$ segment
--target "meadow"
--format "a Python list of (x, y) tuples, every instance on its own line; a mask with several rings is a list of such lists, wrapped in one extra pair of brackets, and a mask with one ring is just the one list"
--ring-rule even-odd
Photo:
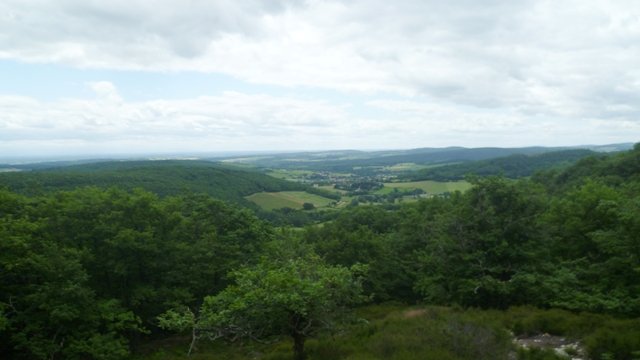
[(384, 183), (384, 187), (376, 191), (377, 194), (387, 194), (393, 192), (395, 188), (400, 191), (407, 190), (420, 189), (424, 191), (428, 194), (441, 194), (447, 192), (452, 192), (459, 191), (463, 192), (471, 188), (471, 184), (465, 181), (449, 181), (445, 182), (426, 180), (427, 181), (403, 182)]
[(256, 204), (265, 210), (270, 210), (283, 208), (287, 207), (295, 209), (302, 209), (304, 203), (311, 203), (317, 208), (326, 207), (335, 200), (301, 191), (285, 191), (281, 192), (264, 192), (256, 193), (244, 198)]
[(306, 170), (290, 169), (274, 169), (267, 172), (266, 171), (266, 175), (285, 180), (292, 181), (300, 181), (306, 176), (313, 174), (313, 171)]

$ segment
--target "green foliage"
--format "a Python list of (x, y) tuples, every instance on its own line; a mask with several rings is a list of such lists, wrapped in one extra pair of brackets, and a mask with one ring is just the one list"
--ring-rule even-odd
[(400, 192), (401, 194), (408, 195), (417, 195), (425, 193), (433, 195), (436, 194), (442, 194), (453, 193), (457, 191), (463, 192), (471, 188), (471, 184), (466, 181), (437, 181), (428, 180), (424, 181), (404, 182), (397, 182), (385, 183), (383, 188), (376, 192), (376, 194), (385, 194), (389, 195)]
[(118, 161), (79, 165), (12, 173), (0, 173), (0, 186), (4, 185), (16, 192), (32, 195), (59, 190), (72, 190), (79, 187), (96, 186), (101, 188), (116, 187), (129, 190), (141, 188), (161, 196), (177, 195), (189, 192), (207, 194), (216, 198), (246, 205), (250, 204), (242, 197), (258, 192), (267, 191), (305, 190), (306, 186), (270, 177), (258, 172), (247, 171), (223, 166), (217, 163), (201, 161)]
[(371, 347), (371, 353), (377, 355), (372, 358), (386, 359), (404, 359), (427, 358), (450, 359), (506, 359), (511, 343), (508, 335), (504, 330), (474, 321), (461, 314), (443, 312), (437, 309), (424, 311), (406, 312), (401, 319), (390, 319), (382, 323), (380, 330), (367, 339)]
[(310, 204), (315, 206), (313, 207), (325, 207), (333, 202), (331, 199), (301, 191), (287, 191), (285, 192), (264, 192), (256, 193), (246, 197), (246, 199), (253, 202), (262, 208), (266, 210), (281, 209), (287, 207), (297, 209), (310, 210), (304, 208), (305, 204)]
[[(271, 215), (279, 224), (331, 220), (299, 231), (274, 228), (258, 220), (249, 210), (240, 210), (204, 195), (161, 196), (144, 190), (93, 187), (53, 192), (48, 191), (108, 175), (100, 185), (119, 185), (134, 178), (129, 186), (149, 176), (164, 189), (177, 190), (175, 178), (160, 179), (167, 172), (151, 170), (156, 164), (96, 165), (69, 170), (35, 172), (22, 175), (20, 187), (34, 196), (28, 197), (0, 189), (0, 338), (0, 357), (16, 359), (64, 358), (127, 358), (132, 344), (145, 343), (145, 336), (162, 337), (164, 333), (156, 326), (179, 331), (192, 330), (192, 340), (204, 336), (278, 340), (278, 335), (290, 335), (297, 354), (301, 354), (305, 338), (315, 336), (307, 343), (309, 356), (340, 358), (444, 358), (459, 359), (505, 355), (504, 328), (519, 334), (547, 333), (581, 338), (592, 358), (637, 359), (638, 353), (640, 295), (640, 146), (631, 151), (611, 156), (586, 158), (570, 168), (538, 175), (529, 180), (512, 180), (496, 177), (476, 179), (471, 190), (394, 206), (369, 206), (330, 212), (282, 210)], [(374, 316), (370, 323), (351, 326), (348, 334), (334, 331), (350, 304), (362, 301), (361, 290), (373, 301), (423, 302), (500, 310), (528, 304), (505, 312), (437, 309), (391, 317)], [(206, 164), (194, 172), (182, 163), (165, 163), (176, 176), (203, 184), (211, 170)], [(252, 344), (268, 359), (286, 357), (282, 341), (273, 347)], [(552, 355), (534, 350), (520, 353), (521, 358), (544, 358)], [(223, 345), (213, 345), (228, 358), (244, 358)], [(257, 182), (245, 187), (240, 181), (235, 194), (261, 187)], [(545, 312), (532, 307), (557, 308)], [(296, 234), (303, 240), (289, 240)]]
[(263, 246), (273, 235), (272, 229), (245, 210), (238, 210), (206, 196), (179, 196), (162, 199), (141, 189), (130, 192), (114, 189), (83, 188), (75, 191), (54, 193), (33, 198), (24, 198), (4, 190), (0, 193), (0, 253), (0, 335), (7, 341), (0, 344), (0, 356), (11, 358), (123, 358), (129, 355), (129, 340), (144, 331), (141, 326), (155, 330), (155, 316), (177, 304), (195, 305), (207, 294), (217, 293), (228, 285), (227, 273), (245, 264), (256, 262)]
[(399, 244), (389, 235), (399, 227), (400, 219), (397, 215), (379, 207), (356, 207), (341, 214), (335, 221), (323, 225), (325, 226), (307, 228), (304, 234), (304, 240), (313, 245), (318, 254), (331, 264), (345, 266), (351, 266), (355, 264), (366, 264), (369, 270), (364, 280), (364, 288), (367, 293), (371, 294), (376, 301), (386, 301), (394, 298), (401, 299), (412, 299), (411, 292), (412, 282), (402, 261), (401, 252), (398, 248)]
[(497, 178), (488, 178), (477, 183), (475, 187), (458, 200), (455, 209), (444, 217), (438, 217), (438, 223), (430, 224), (438, 228), (419, 255), (421, 263), (415, 288), (429, 300), (438, 303), (456, 303), (467, 306), (502, 307), (527, 301), (529, 293), (523, 291), (535, 291), (521, 286), (526, 274), (533, 270), (536, 260), (543, 255), (536, 245), (540, 246), (539, 239), (540, 230), (535, 221), (535, 215), (541, 206), (536, 188), (526, 187)]
[(564, 262), (554, 270), (556, 283), (550, 283), (554, 292), (558, 294), (552, 305), (573, 309), (640, 314), (640, 300), (637, 295), (640, 291), (640, 256), (637, 239), (639, 200), (638, 195), (632, 196), (599, 181), (587, 180), (584, 184), (570, 191), (560, 199), (553, 202), (550, 210), (545, 216), (545, 220), (556, 237), (563, 240), (555, 242), (553, 251)]
[[(303, 244), (289, 241), (277, 243), (271, 250), (268, 257), (264, 257), (257, 265), (236, 270), (232, 274), (235, 283), (216, 295), (206, 297), (194, 325), (194, 336), (213, 338), (231, 338), (265, 339), (279, 335), (290, 335), (294, 341), (294, 353), (298, 359), (304, 357), (304, 340), (322, 330), (332, 330), (336, 321), (343, 321), (343, 313), (348, 310), (348, 306), (363, 301), (358, 273), (361, 269), (326, 265)], [(171, 310), (160, 317), (161, 324), (168, 328), (179, 329), (193, 321), (193, 313), (184, 310), (180, 313)]]
[(255, 166), (274, 169), (286, 169), (296, 171), (320, 171), (343, 172), (355, 172), (365, 175), (374, 174), (378, 168), (410, 163), (417, 164), (441, 164), (459, 162), (476, 161), (508, 156), (515, 154), (533, 155), (563, 149), (561, 148), (543, 148), (539, 147), (517, 148), (472, 148), (450, 147), (448, 148), (423, 148), (407, 150), (399, 150), (367, 152), (355, 151), (334, 151), (318, 153), (293, 153), (270, 155), (262, 155), (254, 157), (244, 157), (237, 162), (251, 164)]
[[(567, 359), (558, 355), (550, 348), (535, 348), (525, 349), (512, 345), (510, 332), (518, 336), (538, 335), (549, 332), (575, 341), (580, 339), (588, 352), (581, 357), (592, 359), (635, 359), (638, 350), (637, 341), (638, 320), (622, 320), (608, 315), (537, 309), (533, 307), (517, 307), (502, 311), (470, 309), (464, 310), (447, 307), (410, 307), (393, 304), (381, 304), (357, 309), (358, 316), (366, 320), (350, 324), (339, 333), (323, 334), (307, 341), (306, 348), (309, 359), (496, 359)], [(277, 341), (273, 343), (218, 344), (208, 348), (203, 345), (199, 352), (202, 359), (290, 359), (290, 341)], [(577, 358), (577, 351), (564, 350)], [(183, 353), (170, 359), (185, 358)]]
[[(564, 336), (576, 339), (581, 339), (591, 359), (611, 358), (616, 359), (636, 359), (640, 348), (640, 319), (621, 319), (601, 314), (585, 313), (579, 314), (557, 309), (547, 310), (541, 310), (530, 307), (511, 308), (504, 316), (504, 324), (508, 327), (517, 335), (530, 335), (546, 333), (554, 335)], [(524, 359), (534, 359), (541, 358), (535, 356), (548, 356), (543, 352), (526, 352)]]
[(625, 360), (636, 360), (640, 359), (640, 326), (637, 325), (631, 330), (626, 327), (619, 324), (614, 324), (598, 329), (592, 334), (585, 338), (585, 344), (591, 357), (595, 359), (605, 359), (605, 358)]
[[(324, 333), (307, 341), (305, 347), (308, 359), (401, 359), (448, 359), (455, 360), (488, 359), (508, 359), (512, 346), (508, 332), (496, 321), (488, 321), (476, 311), (456, 311), (451, 309), (430, 307), (424, 308), (411, 308), (387, 305), (362, 307), (357, 313), (367, 319), (346, 326), (340, 333)], [(203, 358), (266, 359), (291, 359), (289, 340), (266, 344), (248, 343), (240, 345), (222, 345), (210, 350), (203, 348), (201, 354)], [(184, 357), (175, 355), (175, 359)]]
[(66, 358), (85, 357), (108, 359), (123, 359), (128, 353), (128, 342), (125, 336), (127, 332), (140, 331), (138, 318), (132, 313), (123, 308), (116, 300), (99, 299), (89, 286), (88, 275), (81, 265), (81, 251), (63, 247), (50, 241), (42, 240), (34, 236), (40, 229), (41, 224), (3, 217), (0, 221), (0, 281), (2, 297), (2, 319), (0, 333), (8, 341), (0, 346), (0, 354), (12, 354), (11, 358), (46, 359), (61, 356)]
[(495, 176), (499, 175), (515, 179), (530, 176), (538, 171), (566, 167), (581, 159), (597, 154), (591, 150), (578, 149), (575, 150), (566, 150), (527, 155), (523, 154), (518, 154), (486, 160), (447, 165), (425, 169), (413, 174), (408, 175), (409, 178), (416, 180), (435, 180), (439, 181), (460, 180), (464, 179), (470, 174), (481, 176)]

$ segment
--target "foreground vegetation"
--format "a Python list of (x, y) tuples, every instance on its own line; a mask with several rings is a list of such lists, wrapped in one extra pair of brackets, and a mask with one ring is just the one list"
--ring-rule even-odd
[[(163, 358), (148, 348), (149, 344), (162, 344), (179, 334), (178, 347), (184, 351), (195, 337), (196, 355), (208, 351), (201, 334), (216, 333), (219, 340), (242, 341), (241, 345), (212, 345), (228, 358), (244, 358), (252, 348), (265, 358), (291, 356), (291, 346), (282, 339), (304, 334), (304, 347), (295, 352), (298, 357), (367, 359), (384, 358), (435, 358), (439, 359), (506, 358), (513, 349), (508, 331), (518, 334), (550, 333), (581, 339), (591, 359), (636, 359), (640, 350), (640, 215), (640, 144), (634, 150), (613, 156), (585, 158), (566, 170), (552, 170), (518, 181), (497, 177), (477, 178), (470, 190), (401, 205), (354, 207), (336, 212), (332, 221), (298, 231), (274, 227), (249, 211), (204, 195), (182, 194), (162, 197), (142, 189), (87, 187), (25, 195), (6, 189), (0, 191), (0, 339), (0, 357), (14, 359), (120, 359), (142, 354)], [(357, 316), (347, 316), (360, 302), (381, 303), (428, 304), (413, 309), (367, 307)], [(545, 351), (519, 352), (522, 359), (554, 358)], [(256, 345), (253, 340), (265, 341), (272, 345)]]
[[(520, 359), (559, 360), (570, 358), (560, 355), (551, 347), (540, 346), (527, 349), (517, 346), (512, 340), (538, 334), (547, 334), (569, 339), (579, 344), (577, 348), (569, 347), (566, 351), (576, 356), (581, 352), (586, 352), (592, 359), (637, 359), (640, 355), (640, 319), (630, 320), (617, 319), (611, 316), (588, 313), (578, 314), (561, 310), (541, 310), (530, 307), (515, 307), (502, 311), (428, 306), (411, 307), (387, 304), (370, 306), (358, 309), (356, 318), (339, 333), (324, 333), (307, 342), (307, 359), (408, 359), (469, 360)], [(197, 351), (189, 358), (186, 354), (189, 342), (177, 338), (154, 343), (153, 349), (146, 349), (146, 353), (138, 356), (142, 359), (249, 359), (290, 359), (293, 344), (287, 338), (276, 338), (266, 343), (201, 343)]]

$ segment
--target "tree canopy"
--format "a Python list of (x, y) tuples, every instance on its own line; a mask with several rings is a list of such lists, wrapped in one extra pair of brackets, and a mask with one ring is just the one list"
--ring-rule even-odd
[(366, 300), (362, 293), (360, 278), (362, 269), (356, 266), (351, 268), (327, 265), (307, 247), (300, 243), (279, 241), (272, 249), (269, 256), (264, 258), (256, 265), (242, 268), (232, 272), (233, 284), (218, 294), (206, 297), (196, 317), (188, 310), (181, 313), (174, 311), (168, 312), (160, 317), (161, 326), (176, 329), (184, 329), (186, 324), (193, 326), (193, 341), (200, 337), (234, 339), (243, 338), (259, 340), (285, 334), (293, 339), (294, 359), (304, 359), (304, 341), (310, 336), (320, 331), (333, 329), (338, 321), (342, 321), (350, 306)]

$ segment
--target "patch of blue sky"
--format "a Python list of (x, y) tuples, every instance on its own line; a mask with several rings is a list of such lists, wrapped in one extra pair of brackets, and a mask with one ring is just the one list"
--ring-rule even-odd
[[(43, 101), (53, 101), (66, 98), (87, 99), (94, 98), (95, 94), (88, 84), (99, 81), (107, 81), (113, 83), (121, 97), (128, 101), (144, 101), (158, 99), (185, 99), (203, 96), (215, 96), (230, 91), (246, 94), (260, 94), (278, 97), (287, 97), (307, 100), (322, 101), (339, 106), (344, 106), (348, 109), (362, 115), (371, 111), (364, 103), (378, 98), (391, 99), (396, 97), (392, 94), (375, 94), (347, 93), (329, 89), (304, 86), (293, 87), (251, 83), (221, 73), (204, 73), (191, 71), (169, 72), (134, 71), (99, 69), (85, 69), (55, 64), (25, 63), (12, 60), (0, 60), (0, 95), (26, 96)], [(365, 115), (376, 115), (374, 112)]]
[(206, 95), (216, 95), (226, 91), (248, 92), (255, 87), (226, 75), (218, 74), (204, 74), (193, 72), (155, 72), (94, 69), (83, 69), (54, 64), (41, 64), (25, 63), (9, 60), (0, 60), (0, 94), (7, 95), (18, 95), (32, 97), (40, 100), (47, 101), (65, 98), (91, 98), (96, 96), (88, 85), (90, 82), (105, 81), (113, 83), (122, 97), (128, 101), (142, 101), (156, 99), (174, 99), (189, 98)]

